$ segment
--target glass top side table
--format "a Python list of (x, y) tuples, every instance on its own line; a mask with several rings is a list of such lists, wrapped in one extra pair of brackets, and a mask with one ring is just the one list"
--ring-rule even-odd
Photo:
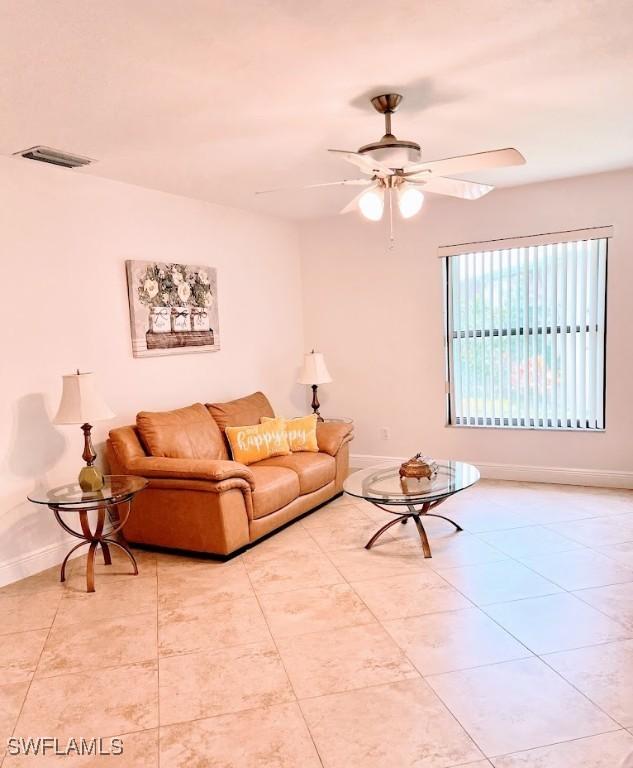
[[(432, 557), (428, 538), (422, 522), (424, 517), (438, 517), (454, 525), (457, 531), (463, 530), (457, 523), (448, 518), (430, 511), (451, 496), (475, 484), (480, 479), (479, 471), (472, 465), (457, 461), (438, 461), (438, 473), (431, 481), (412, 478), (400, 478), (399, 473), (400, 466), (380, 467), (373, 467), (353, 473), (344, 481), (344, 491), (350, 495), (369, 501), (379, 508), (396, 516), (374, 534), (365, 547), (369, 550), (378, 538), (389, 528), (399, 522), (405, 525), (411, 517), (418, 530), (425, 558)], [(383, 505), (399, 507), (399, 510), (389, 509)]]
[[(97, 548), (101, 547), (105, 565), (111, 565), (110, 546), (118, 547), (126, 553), (134, 568), (133, 574), (138, 575), (138, 568), (134, 556), (126, 544), (113, 538), (124, 526), (129, 516), (133, 497), (147, 486), (147, 481), (140, 477), (120, 475), (109, 475), (104, 477), (104, 487), (98, 492), (83, 492), (77, 482), (41, 491), (35, 491), (28, 495), (29, 501), (46, 506), (52, 510), (58, 523), (65, 531), (81, 541), (68, 552), (61, 566), (60, 579), (64, 583), (67, 560), (74, 551), (85, 545), (89, 546), (86, 569), (87, 591), (94, 592), (94, 561)], [(122, 515), (118, 513), (115, 527), (104, 535), (106, 516), (121, 505), (125, 507)], [(78, 513), (81, 531), (73, 529), (62, 517), (62, 513)], [(96, 511), (96, 526), (91, 530), (89, 513)]]

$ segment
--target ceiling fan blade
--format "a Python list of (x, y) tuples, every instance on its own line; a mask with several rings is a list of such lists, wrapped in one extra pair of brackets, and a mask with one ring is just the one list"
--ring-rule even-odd
[(345, 214), (350, 212), (356, 209), (358, 201), (362, 195), (371, 190), (379, 187), (379, 184), (372, 184), (371, 186), (357, 194), (344, 208), (340, 210), (339, 214)]
[(343, 150), (330, 149), (327, 151), (341, 155), (344, 159), (360, 168), (363, 172), (380, 177), (386, 177), (393, 174), (392, 169), (382, 163), (371, 158), (370, 156)]
[(426, 176), (426, 178), (418, 180), (415, 177), (407, 179), (407, 183), (411, 183), (422, 186), (423, 190), (437, 194), (446, 195), (469, 200), (474, 200), (480, 198), (494, 189), (493, 186), (479, 183), (436, 176)]
[(406, 172), (402, 175), (407, 176), (425, 171), (440, 175), (449, 174), (458, 174), (483, 169), (521, 165), (526, 162), (522, 154), (513, 147), (496, 150), (420, 163), (407, 167)]
[(320, 183), (295, 187), (288, 187), (276, 188), (265, 190), (256, 191), (255, 194), (264, 194), (272, 192), (285, 191), (292, 191), (322, 187), (335, 186), (366, 186), (372, 184), (371, 179), (348, 179), (339, 181)]

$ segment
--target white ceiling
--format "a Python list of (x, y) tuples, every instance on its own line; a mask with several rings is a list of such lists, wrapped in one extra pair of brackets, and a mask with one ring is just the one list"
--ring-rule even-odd
[(8, 154), (38, 143), (97, 158), (99, 162), (77, 173), (93, 174), (202, 199), (292, 217), (332, 215), (356, 192), (351, 188), (254, 195), (257, 189), (328, 181), (359, 175), (353, 167), (325, 152), (328, 147), (352, 149), (382, 136), (382, 118), (370, 107), (367, 96), (395, 89), (406, 97), (393, 122), (396, 135), (420, 142), (425, 160), (515, 145), (527, 158), (527, 166), (470, 175), (475, 181), (512, 185), (633, 165), (633, 2), (629, 0), (391, 0), (226, 0), (1, 0), (0, 11), (0, 153)]

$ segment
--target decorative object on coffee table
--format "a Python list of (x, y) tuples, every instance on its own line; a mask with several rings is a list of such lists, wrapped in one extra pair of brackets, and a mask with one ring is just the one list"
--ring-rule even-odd
[(319, 421), (324, 421), (319, 412), (320, 406), (317, 392), (318, 386), (322, 384), (331, 383), (332, 379), (327, 368), (323, 355), (313, 349), (310, 353), (305, 355), (304, 362), (300, 375), (298, 379), (298, 383), (311, 386), (312, 390), (312, 401), (311, 406)]
[(126, 261), (133, 353), (135, 357), (180, 353), (216, 351), (220, 349), (217, 290), (217, 274), (215, 268), (182, 264), (145, 261)]
[(112, 419), (115, 415), (101, 397), (97, 390), (93, 373), (81, 373), (78, 369), (76, 373), (63, 376), (63, 391), (57, 414), (53, 420), (54, 424), (61, 425), (80, 424), (84, 435), (84, 446), (82, 457), (87, 464), (80, 471), (78, 480), (80, 488), (84, 491), (99, 491), (103, 486), (104, 479), (102, 474), (98, 468), (94, 466), (97, 456), (92, 443), (91, 436), (92, 424), (96, 421)]
[(429, 457), (424, 456), (419, 452), (413, 457), (401, 465), (399, 471), (400, 478), (422, 478), (430, 480), (438, 473), (438, 464)]
[[(147, 486), (147, 481), (140, 477), (121, 475), (110, 475), (104, 477), (104, 483), (101, 490), (85, 493), (78, 484), (74, 483), (39, 492), (30, 493), (28, 498), (31, 502), (48, 506), (53, 512), (57, 521), (65, 531), (81, 541), (68, 552), (61, 566), (60, 581), (64, 582), (67, 562), (71, 554), (84, 545), (89, 545), (86, 568), (87, 592), (94, 592), (94, 563), (96, 550), (100, 546), (102, 551), (105, 565), (112, 565), (110, 547), (114, 546), (124, 551), (132, 562), (134, 575), (138, 575), (138, 568), (134, 557), (126, 544), (113, 538), (127, 522), (133, 497)], [(71, 528), (63, 517), (67, 513), (79, 513), (81, 532)], [(110, 515), (116, 526), (105, 535), (104, 530), (107, 514), (116, 509), (117, 515)], [(96, 525), (94, 531), (90, 527), (90, 512), (96, 513)], [(118, 508), (122, 505), (126, 506), (123, 515), (118, 513)]]
[[(475, 484), (480, 479), (479, 471), (472, 465), (457, 461), (437, 461), (437, 473), (431, 484), (414, 479), (404, 478), (400, 475), (400, 467), (374, 467), (353, 473), (344, 481), (344, 491), (350, 495), (366, 500), (396, 517), (377, 531), (367, 543), (366, 548), (370, 549), (378, 538), (392, 526), (398, 523), (406, 524), (411, 517), (418, 530), (425, 558), (432, 557), (430, 546), (423, 524), (424, 517), (435, 517), (443, 519), (452, 524), (459, 531), (463, 530), (455, 521), (431, 511), (453, 495)], [(389, 509), (390, 505), (397, 509)]]

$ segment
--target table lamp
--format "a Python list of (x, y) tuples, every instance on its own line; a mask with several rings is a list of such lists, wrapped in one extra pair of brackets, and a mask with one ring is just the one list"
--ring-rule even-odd
[(103, 474), (93, 465), (97, 456), (94, 450), (91, 438), (92, 422), (111, 419), (115, 415), (103, 400), (97, 390), (94, 373), (80, 373), (78, 369), (76, 374), (64, 375), (62, 396), (57, 414), (53, 420), (53, 424), (62, 425), (79, 424), (84, 434), (84, 448), (82, 457), (87, 464), (80, 471), (78, 481), (82, 491), (86, 492), (102, 490), (104, 483)]
[(298, 383), (311, 386), (313, 394), (311, 406), (319, 421), (324, 421), (319, 412), (320, 404), (318, 398), (317, 391), (318, 385), (333, 382), (329, 373), (322, 354), (312, 350), (312, 352), (305, 355), (303, 367), (298, 379)]

